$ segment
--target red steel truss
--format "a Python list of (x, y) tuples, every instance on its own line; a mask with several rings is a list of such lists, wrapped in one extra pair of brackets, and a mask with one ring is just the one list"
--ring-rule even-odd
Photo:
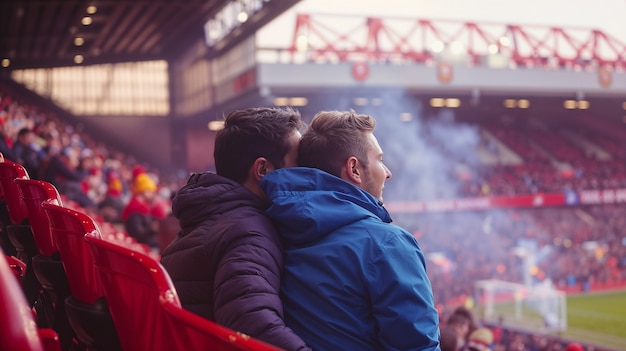
[(593, 69), (603, 68), (621, 70), (626, 69), (626, 45), (616, 38), (598, 29), (586, 28), (565, 28), (550, 26), (516, 25), (510, 24), (465, 22), (461, 21), (326, 15), (298, 14), (293, 38), (289, 51), (293, 60), (303, 60), (311, 62), (352, 62), (357, 61), (380, 62), (420, 62), (425, 63), (455, 59), (464, 60), (471, 65), (483, 65), (489, 57), (498, 56), (512, 67), (531, 67)]

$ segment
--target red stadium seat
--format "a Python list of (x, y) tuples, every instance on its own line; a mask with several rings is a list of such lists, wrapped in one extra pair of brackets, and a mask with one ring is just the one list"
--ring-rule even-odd
[[(6, 232), (3, 228), (8, 224), (10, 224), (10, 220), (8, 216), (8, 211), (4, 202), (4, 199), (1, 187), (0, 188), (0, 226), (2, 226), (2, 230), (0, 230), (0, 246), (6, 255), (13, 255), (16, 253), (13, 245), (10, 241)], [(0, 163), (4, 162), (4, 156), (0, 151)]]
[(63, 351), (58, 334), (53, 329), (47, 328), (39, 328), (38, 331), (39, 338), (40, 338), (43, 345), (45, 351)]
[(120, 350), (119, 340), (106, 302), (101, 284), (95, 270), (93, 257), (84, 239), (85, 233), (92, 233), (97, 236), (100, 230), (96, 222), (90, 217), (82, 212), (60, 206), (53, 201), (45, 201), (42, 206), (49, 219), (50, 227), (53, 236), (66, 272), (71, 294), (65, 301), (66, 312), (70, 323), (81, 343), (90, 349), (103, 350)]
[(43, 202), (48, 201), (62, 206), (60, 195), (54, 185), (48, 182), (37, 180), (18, 178), (14, 180), (27, 211), (28, 220), (39, 253), (31, 258), (31, 262), (34, 273), (43, 288), (49, 295), (50, 299), (45, 299), (46, 303), (42, 305), (53, 313), (52, 327), (59, 333), (63, 347), (69, 347), (74, 341), (75, 334), (69, 323), (65, 307), (65, 299), (71, 295), (66, 273), (59, 255), (50, 227), (49, 219), (42, 206)]
[(265, 351), (275, 351), (280, 350), (275, 347), (207, 320), (184, 309), (175, 302), (163, 299), (161, 304), (165, 314), (170, 323), (170, 332), (173, 337), (174, 349), (179, 350), (201, 350), (206, 348), (206, 345), (211, 345), (211, 350), (218, 351), (250, 350)]
[(38, 351), (60, 351), (61, 347), (57, 336), (55, 332), (49, 329), (38, 329), (24, 295), (10, 268), (4, 255), (0, 255), (0, 302), (0, 340), (0, 344), (3, 350)]
[(25, 263), (14, 256), (5, 256), (6, 259), (9, 266), (20, 284), (21, 285), (25, 272), (26, 268), (26, 264)]
[(18, 178), (13, 181), (16, 184), (23, 203), (27, 210), (27, 216), (39, 253), (44, 256), (52, 256), (57, 250), (50, 228), (48, 218), (41, 205), (45, 200), (54, 200), (58, 205), (62, 205), (61, 197), (53, 184), (44, 181)]
[(174, 286), (169, 276), (160, 263), (146, 253), (124, 247), (121, 242), (105, 240), (95, 232), (85, 234), (85, 239), (89, 246), (94, 257), (96, 269), (100, 277), (106, 298), (124, 350), (148, 351), (187, 350), (279, 350), (268, 345), (236, 332), (228, 330), (182, 309)]
[(122, 345), (124, 350), (164, 350), (175, 350), (169, 342), (171, 331), (166, 329), (164, 314), (160, 308), (160, 298), (177, 298), (172, 283), (159, 263), (143, 253), (121, 246), (121, 242), (104, 240), (96, 232), (85, 234), (85, 239), (90, 247), (95, 263), (96, 270), (101, 280), (107, 302)]
[(25, 263), (27, 267), (23, 281), (24, 291), (28, 302), (31, 306), (39, 295), (39, 291), (41, 287), (34, 274), (31, 263), (32, 259), (38, 252), (27, 217), (27, 209), (21, 198), (18, 188), (14, 181), (16, 178), (29, 179), (28, 173), (22, 165), (5, 159), (4, 162), (0, 162), (0, 186), (9, 219), (5, 226), (8, 238), (15, 250), (16, 257)]
[(67, 208), (57, 204), (53, 201), (45, 201), (41, 205), (49, 220), (49, 225), (66, 272), (71, 291), (73, 296), (83, 302), (91, 304), (95, 302), (104, 295), (93, 265), (93, 257), (84, 240), (85, 233), (99, 230), (97, 224), (87, 215), (79, 211)]
[(14, 182), (16, 178), (30, 179), (23, 165), (7, 160), (3, 160), (0, 164), (0, 191), (3, 195), (4, 204), (8, 213), (8, 222), (5, 223), (7, 234), (12, 244), (16, 250), (16, 254), (18, 258), (28, 264), (32, 256), (37, 253), (37, 249), (33, 240), (32, 234), (30, 231), (30, 227), (27, 223), (27, 210), (25, 205), (22, 200), (18, 189)]
[(17, 163), (6, 160), (4, 162), (0, 162), (0, 187), (6, 203), (12, 224), (22, 224), (27, 218), (27, 209), (22, 201), (18, 190), (14, 183), (15, 178), (29, 179), (27, 172), (23, 166)]

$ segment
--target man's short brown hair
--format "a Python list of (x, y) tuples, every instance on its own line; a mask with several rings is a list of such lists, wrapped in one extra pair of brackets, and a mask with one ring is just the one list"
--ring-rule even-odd
[(368, 115), (357, 114), (352, 110), (347, 111), (323, 111), (316, 114), (301, 139), (298, 154), (298, 160), (299, 166), (317, 168), (339, 177), (341, 176), (341, 168), (349, 157), (354, 156), (367, 167), (367, 154), (369, 146), (368, 134), (374, 131), (376, 124), (375, 119)]
[(282, 168), (285, 156), (290, 150), (288, 139), (292, 134), (301, 129), (303, 125), (300, 114), (297, 110), (290, 108), (269, 108), (259, 107), (233, 111), (224, 118), (224, 128), (218, 131), (215, 139), (214, 160), (217, 174), (243, 184), (251, 166), (257, 158), (264, 157), (277, 168)]

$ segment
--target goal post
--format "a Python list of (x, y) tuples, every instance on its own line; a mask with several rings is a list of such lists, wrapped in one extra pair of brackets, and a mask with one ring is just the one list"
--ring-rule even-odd
[(554, 331), (563, 331), (567, 329), (567, 309), (566, 294), (550, 286), (539, 285), (531, 286), (498, 280), (479, 280), (475, 284), (475, 299), (478, 314), (486, 321), (494, 323), (501, 323), (534, 329), (548, 329)]

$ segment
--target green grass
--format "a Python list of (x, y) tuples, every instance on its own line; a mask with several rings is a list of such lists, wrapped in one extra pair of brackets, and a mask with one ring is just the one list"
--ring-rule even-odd
[(570, 296), (567, 299), (568, 325), (568, 330), (563, 334), (564, 336), (615, 348), (623, 350), (626, 349), (626, 292), (618, 292), (614, 293), (599, 293)]
[[(626, 350), (626, 291), (606, 293), (596, 293), (573, 295), (567, 297), (567, 313), (568, 327), (565, 332), (555, 333), (565, 338), (606, 347), (617, 350)], [(497, 315), (502, 315), (504, 324), (536, 330), (544, 330), (541, 315), (523, 307), (521, 314), (523, 318), (519, 319), (515, 317), (514, 305), (509, 303), (496, 305), (495, 310)], [(477, 316), (481, 316), (483, 311), (476, 309)]]

